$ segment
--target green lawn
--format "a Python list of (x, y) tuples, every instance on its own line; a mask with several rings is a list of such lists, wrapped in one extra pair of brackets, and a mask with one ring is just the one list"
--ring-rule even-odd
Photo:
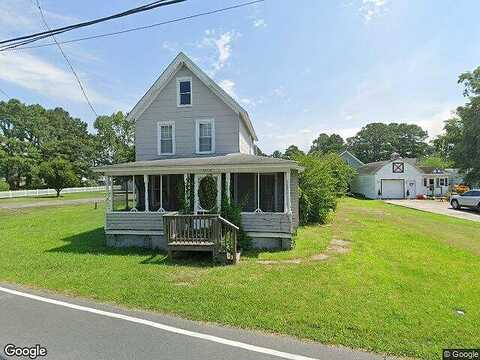
[[(381, 202), (346, 199), (341, 202), (334, 222), (326, 226), (300, 228), (296, 241), (296, 249), (290, 252), (252, 253), (244, 257), (238, 266), (211, 267), (208, 260), (176, 259), (172, 262), (163, 255), (140, 250), (105, 248), (103, 244), (103, 211), (89, 206), (71, 206), (9, 211), (0, 211), (0, 281), (24, 284), (137, 308), (173, 313), (189, 318), (281, 333), (322, 342), (423, 359), (438, 359), (442, 348), (476, 348), (480, 343), (480, 224), (385, 204)], [(310, 261), (310, 256), (322, 252), (332, 239), (351, 240), (352, 252), (334, 256), (323, 262)], [(280, 263), (268, 265), (257, 263), (258, 258), (271, 260), (302, 258), (301, 264)], [(456, 314), (457, 308), (465, 311), (464, 317)]]
[(26, 204), (44, 202), (44, 201), (61, 200), (73, 200), (89, 198), (101, 198), (105, 196), (105, 192), (99, 191), (97, 192), (88, 192), (68, 193), (61, 196), (57, 198), (56, 195), (31, 196), (27, 197), (11, 198), (0, 199), (0, 205)]

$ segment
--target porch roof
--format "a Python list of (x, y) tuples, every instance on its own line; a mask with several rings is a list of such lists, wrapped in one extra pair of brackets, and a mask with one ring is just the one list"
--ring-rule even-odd
[(161, 173), (166, 174), (177, 174), (197, 172), (278, 172), (288, 170), (294, 170), (303, 171), (302, 167), (298, 165), (296, 161), (254, 155), (237, 153), (232, 154), (204, 157), (182, 158), (173, 158), (158, 160), (139, 161), (112, 165), (95, 167), (92, 171), (103, 173), (106, 175), (126, 175), (157, 174)]

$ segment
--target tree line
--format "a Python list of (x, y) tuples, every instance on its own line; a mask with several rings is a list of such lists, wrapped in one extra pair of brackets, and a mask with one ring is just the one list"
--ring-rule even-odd
[[(480, 66), (473, 71), (464, 73), (459, 76), (458, 83), (464, 86), (463, 94), (466, 99), (466, 103), (456, 109), (451, 118), (444, 122), (444, 132), (432, 140), (428, 142), (428, 133), (418, 125), (402, 123), (391, 123), (387, 124), (378, 122), (367, 124), (354, 136), (344, 140), (339, 134), (320, 134), (312, 143), (307, 155), (338, 153), (344, 150), (349, 150), (360, 160), (365, 163), (388, 160), (394, 151), (404, 158), (418, 158), (422, 165), (441, 168), (457, 167), (465, 176), (466, 183), (475, 184), (480, 183)], [(275, 157), (293, 159), (306, 154), (295, 145), (291, 145), (284, 152), (274, 151), (271, 156)]]
[(12, 99), (7, 102), (0, 102), (0, 179), (2, 190), (9, 188), (11, 190), (49, 187), (57, 189), (70, 186), (95, 185), (96, 176), (90, 169), (94, 166), (130, 161), (134, 161), (134, 124), (127, 120), (124, 113), (118, 112), (108, 116), (99, 116), (94, 123), (95, 134), (89, 133), (87, 124), (78, 118), (74, 118), (63, 108), (46, 109), (40, 105), (27, 105), (16, 99)]

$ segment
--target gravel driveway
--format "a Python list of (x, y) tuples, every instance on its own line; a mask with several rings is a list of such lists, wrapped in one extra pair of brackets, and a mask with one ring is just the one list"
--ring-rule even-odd
[(453, 210), (450, 205), (448, 201), (442, 202), (435, 200), (387, 200), (384, 202), (391, 204), (402, 206), (423, 211), (445, 215), (453, 217), (475, 221), (480, 222), (480, 212), (478, 211), (466, 209), (458, 210)]

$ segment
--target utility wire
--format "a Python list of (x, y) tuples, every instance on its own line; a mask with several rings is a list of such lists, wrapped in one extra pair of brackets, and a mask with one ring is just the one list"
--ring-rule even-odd
[[(61, 53), (67, 64), (74, 76), (82, 92), (83, 96), (94, 115), (98, 118), (98, 114), (94, 108), (78, 75), (69, 59), (63, 50), (61, 45), (58, 42), (55, 35), (51, 35), (54, 41)], [(50, 27), (47, 22), (43, 11), (40, 4), (39, 0), (36, 0), (36, 4), (38, 8), (42, 21), (46, 29), (50, 30)]]
[(4, 48), (9, 48), (23, 45), (43, 39), (52, 35), (57, 35), (69, 31), (103, 22), (131, 15), (133, 14), (150, 10), (160, 7), (186, 1), (186, 0), (158, 0), (151, 3), (116, 14), (101, 18), (80, 23), (50, 30), (0, 41), (0, 45), (3, 45)]
[(10, 99), (10, 97), (6, 92), (1, 89), (0, 88), (0, 93), (4, 95), (7, 99)]
[[(258, 3), (264, 2), (266, 0), (256, 0), (252, 1), (243, 3), (210, 11), (195, 14), (149, 25), (127, 29), (119, 31), (95, 35), (79, 38), (63, 41), (59, 42), (59, 44), (65, 44), (94, 39), (118, 35), (122, 34), (156, 27), (173, 23), (179, 22), (196, 18), (208, 15), (224, 12), (235, 9), (251, 5)], [(57, 44), (54, 43), (46, 43), (46, 44), (27, 46), (12, 48), (0, 49), (0, 51), (13, 51), (31, 49), (52, 46)]]

